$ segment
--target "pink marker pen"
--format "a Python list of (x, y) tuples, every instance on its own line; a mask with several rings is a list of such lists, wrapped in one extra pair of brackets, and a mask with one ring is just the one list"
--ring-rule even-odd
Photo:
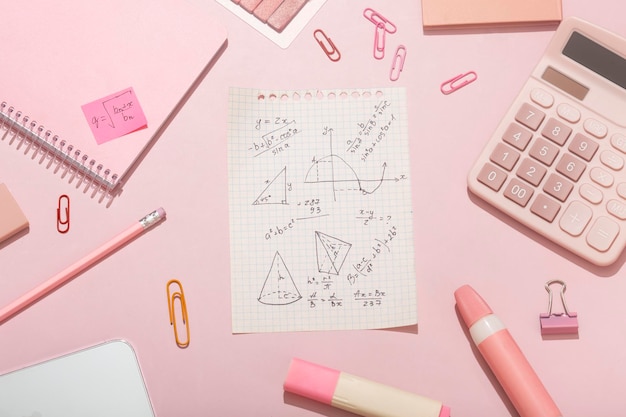
[(329, 368), (314, 364), (300, 359), (293, 358), (284, 385), (284, 390), (366, 417), (450, 417), (450, 409), (440, 402), (408, 392)]
[(456, 289), (454, 293), (458, 310), (468, 328), (473, 341), (496, 377), (521, 417), (562, 417), (561, 413), (542, 383), (501, 320), (495, 315), (485, 301), (468, 284)]

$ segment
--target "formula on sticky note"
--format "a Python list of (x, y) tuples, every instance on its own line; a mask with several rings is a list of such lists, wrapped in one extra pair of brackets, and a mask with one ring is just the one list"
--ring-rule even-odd
[(140, 129), (147, 127), (147, 121), (138, 99), (132, 87), (131, 87), (81, 106), (82, 110), (93, 134), (98, 144), (102, 144), (111, 140), (116, 139)]

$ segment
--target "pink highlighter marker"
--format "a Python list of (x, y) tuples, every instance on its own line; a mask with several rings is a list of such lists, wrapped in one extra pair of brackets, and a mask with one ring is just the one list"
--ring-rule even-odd
[(457, 307), (466, 325), (475, 344), (521, 417), (562, 417), (561, 413), (505, 326), (493, 312), (484, 300), (467, 284), (454, 291)]
[(293, 357), (284, 386), (284, 390), (296, 394), (366, 417), (450, 417), (450, 409), (440, 402), (413, 394), (408, 392), (315, 364)]

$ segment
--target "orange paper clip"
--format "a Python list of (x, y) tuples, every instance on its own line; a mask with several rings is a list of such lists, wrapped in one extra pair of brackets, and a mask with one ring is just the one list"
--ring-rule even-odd
[(399, 45), (397, 48), (393, 59), (389, 77), (391, 81), (397, 81), (399, 78), (404, 66), (406, 55), (406, 47), (403, 45)]
[(69, 196), (64, 194), (59, 197), (58, 201), (57, 214), (57, 231), (60, 233), (68, 233), (70, 226), (70, 201)]
[(340, 60), (341, 56), (339, 51), (333, 42), (320, 28), (314, 31), (313, 35), (316, 40), (327, 56), (331, 61), (336, 62)]
[[(190, 339), (190, 334), (188, 316), (186, 305), (186, 302), (183, 290), (182, 285), (178, 280), (174, 279), (167, 282), (167, 289), (168, 307), (170, 319), (170, 324), (173, 325), (176, 343), (181, 348), (185, 348), (189, 345)], [(180, 305), (180, 312), (183, 323), (185, 326), (185, 334), (181, 339), (177, 324), (175, 304), (177, 299)], [(173, 285), (179, 287), (172, 292), (169, 288)]]
[(448, 80), (441, 84), (440, 90), (444, 95), (450, 94), (467, 85), (473, 82), (477, 79), (477, 74), (473, 71), (466, 72), (468, 73), (461, 74)]

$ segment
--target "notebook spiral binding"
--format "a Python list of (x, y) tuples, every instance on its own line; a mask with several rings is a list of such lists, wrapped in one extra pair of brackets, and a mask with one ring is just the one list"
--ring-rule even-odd
[(100, 194), (100, 202), (107, 196), (112, 197), (121, 185), (117, 174), (111, 174), (110, 170), (97, 163), (95, 159), (90, 160), (88, 155), (81, 155), (80, 149), (74, 149), (73, 145), (53, 134), (50, 130), (46, 130), (43, 125), (38, 125), (36, 121), (30, 121), (29, 116), (24, 115), (6, 102), (1, 102), (0, 107), (0, 141), (6, 141), (11, 145), (17, 140), (16, 150), (23, 145), (27, 144), (24, 154), (32, 153), (32, 160), (41, 154), (40, 165), (49, 157), (47, 169), (56, 162), (55, 174), (64, 167), (62, 177), (70, 173), (69, 183), (78, 178), (77, 188), (86, 182), (84, 193), (93, 188), (92, 198)]

